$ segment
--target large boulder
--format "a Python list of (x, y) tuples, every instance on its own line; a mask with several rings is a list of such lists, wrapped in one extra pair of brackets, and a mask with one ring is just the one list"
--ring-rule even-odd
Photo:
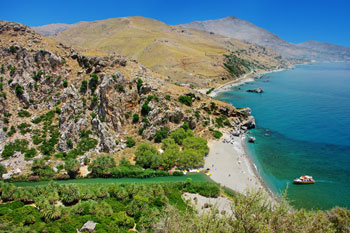
[(251, 89), (247, 90), (247, 92), (256, 93), (262, 93), (265, 91), (261, 88), (256, 88), (258, 89)]
[(97, 223), (96, 223), (92, 221), (87, 221), (82, 227), (80, 230), (80, 232), (94, 232), (95, 226), (96, 228)]

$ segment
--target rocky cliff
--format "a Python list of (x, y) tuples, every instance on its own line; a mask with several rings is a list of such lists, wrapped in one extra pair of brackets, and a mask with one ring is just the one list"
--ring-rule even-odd
[[(0, 20), (0, 136), (1, 140), (0, 145), (1, 163), (7, 167), (7, 178), (15, 174), (19, 175), (28, 173), (34, 158), (45, 158), (48, 165), (54, 168), (63, 163), (63, 159), (67, 157), (79, 158), (96, 157), (104, 153), (111, 154), (117, 158), (123, 156), (133, 157), (133, 150), (126, 147), (126, 137), (132, 137), (137, 141), (152, 141), (157, 131), (163, 128), (175, 129), (186, 122), (197, 135), (208, 138), (212, 137), (210, 130), (224, 128), (240, 134), (255, 125), (254, 119), (246, 109), (238, 110), (231, 105), (211, 99), (186, 87), (181, 87), (171, 84), (166, 77), (153, 72), (136, 61), (119, 55), (95, 57), (83, 55), (80, 51), (50, 39), (41, 36), (25, 25)], [(186, 104), (178, 99), (186, 99)]]

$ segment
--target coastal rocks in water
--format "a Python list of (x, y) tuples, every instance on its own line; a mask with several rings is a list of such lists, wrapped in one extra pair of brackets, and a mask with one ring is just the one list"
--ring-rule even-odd
[(250, 89), (245, 92), (259, 93), (263, 93), (265, 91), (261, 88), (256, 88), (258, 89)]
[(245, 122), (244, 121), (242, 125), (246, 127), (248, 128), (246, 129), (250, 129), (255, 128), (255, 120), (253, 116), (249, 116), (247, 120)]
[(256, 138), (251, 136), (248, 137), (248, 142), (250, 143), (254, 143), (256, 140)]

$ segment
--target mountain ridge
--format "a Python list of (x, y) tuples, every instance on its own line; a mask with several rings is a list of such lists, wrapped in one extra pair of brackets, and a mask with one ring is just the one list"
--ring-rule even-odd
[(178, 25), (185, 28), (196, 28), (202, 30), (211, 31), (226, 36), (256, 44), (273, 49), (280, 53), (287, 58), (311, 60), (326, 61), (349, 60), (349, 57), (333, 52), (329, 49), (322, 52), (314, 48), (304, 46), (300, 46), (300, 44), (295, 44), (285, 41), (275, 34), (270, 32), (265, 29), (255, 25), (250, 22), (233, 16), (229, 16), (221, 19), (201, 21), (196, 21), (185, 24)]

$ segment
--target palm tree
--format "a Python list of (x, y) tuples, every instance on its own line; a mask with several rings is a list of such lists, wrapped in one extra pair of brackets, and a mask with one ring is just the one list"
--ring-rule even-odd
[(6, 202), (6, 201), (10, 201), (13, 200), (12, 194), (13, 196), (13, 194), (16, 190), (17, 189), (15, 185), (7, 183), (5, 183), (2, 187), (2, 191), (1, 196), (2, 200)]

